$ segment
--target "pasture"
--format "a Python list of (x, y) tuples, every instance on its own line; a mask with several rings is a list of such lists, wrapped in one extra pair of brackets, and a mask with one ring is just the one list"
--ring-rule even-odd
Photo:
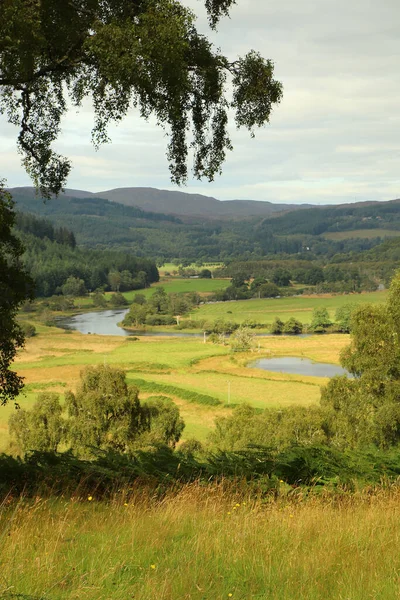
[(158, 287), (163, 287), (167, 293), (173, 293), (177, 294), (182, 293), (196, 292), (200, 294), (209, 294), (217, 290), (224, 289), (230, 284), (230, 279), (204, 279), (176, 278), (164, 278), (159, 282), (154, 284), (149, 288), (142, 290), (138, 290), (126, 292), (123, 294), (129, 302), (132, 302), (134, 297), (137, 293), (142, 294), (147, 298), (151, 296)]
[(203, 305), (195, 309), (190, 313), (189, 318), (198, 320), (203, 319), (210, 321), (221, 319), (241, 323), (246, 320), (250, 320), (267, 325), (271, 323), (277, 316), (284, 321), (294, 317), (303, 323), (311, 323), (313, 308), (326, 308), (333, 321), (335, 317), (335, 313), (338, 308), (347, 304), (380, 303), (386, 301), (387, 291), (379, 291), (367, 293), (342, 295), (320, 295), (257, 299), (211, 303)]

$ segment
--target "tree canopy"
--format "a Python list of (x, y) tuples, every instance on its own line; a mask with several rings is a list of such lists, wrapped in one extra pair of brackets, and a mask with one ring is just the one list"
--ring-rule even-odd
[[(6, 114), (9, 121), (19, 127), (18, 147), (23, 156), (23, 165), (44, 194), (58, 193), (65, 183), (71, 167), (70, 161), (53, 150), (51, 146), (59, 134), (61, 120), (70, 103), (79, 106), (86, 97), (92, 98), (95, 117), (92, 137), (95, 148), (108, 140), (107, 127), (111, 121), (120, 121), (131, 107), (135, 107), (143, 118), (155, 117), (159, 125), (167, 129), (169, 136), (167, 153), (172, 180), (177, 183), (183, 183), (187, 176), (187, 159), (189, 152), (193, 155), (193, 172), (195, 177), (212, 179), (219, 171), (231, 144), (227, 128), (229, 110), (234, 110), (236, 126), (253, 130), (269, 121), (272, 106), (281, 100), (283, 86), (274, 79), (274, 64), (254, 50), (232, 62), (212, 45), (208, 39), (197, 31), (194, 13), (176, 0), (4, 0), (0, 5), (0, 112)], [(227, 15), (234, 0), (205, 0), (210, 26), (215, 29), (220, 18)]]
[(398, 271), (391, 284), (387, 303), (383, 305), (363, 305), (353, 310), (351, 318), (351, 344), (342, 352), (341, 363), (355, 378), (337, 377), (330, 380), (327, 386), (322, 390), (321, 405), (330, 412), (330, 437), (336, 445), (365, 446), (371, 444), (383, 447), (398, 444), (400, 440), (400, 272)]
[(17, 396), (23, 385), (22, 378), (9, 369), (19, 347), (23, 346), (24, 338), (23, 332), (15, 320), (16, 314), (20, 305), (27, 299), (31, 297), (33, 287), (32, 282), (23, 267), (20, 260), (23, 250), (20, 240), (13, 234), (13, 226), (15, 222), (15, 216), (12, 199), (2, 186), (2, 182), (0, 180), (0, 405)]

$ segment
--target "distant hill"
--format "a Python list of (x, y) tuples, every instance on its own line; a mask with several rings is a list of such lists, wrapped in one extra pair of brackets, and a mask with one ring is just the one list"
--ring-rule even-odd
[(367, 202), (329, 206), (321, 206), (299, 211), (292, 211), (273, 219), (267, 218), (260, 224), (261, 228), (272, 230), (280, 235), (295, 235), (299, 234), (317, 236), (322, 236), (326, 233), (361, 230), (399, 230), (400, 236), (400, 198), (391, 201)]
[[(102, 192), (94, 193), (82, 190), (66, 189), (64, 195), (73, 198), (97, 198), (133, 207), (137, 207), (149, 212), (161, 213), (183, 217), (195, 217), (213, 219), (233, 219), (247, 217), (265, 217), (275, 213), (279, 213), (307, 208), (313, 205), (299, 205), (277, 204), (269, 202), (248, 200), (239, 200), (221, 201), (208, 196), (177, 191), (160, 190), (155, 188), (145, 188), (135, 187), (133, 188), (119, 188)], [(31, 187), (11, 188), (12, 193), (25, 196), (35, 196), (35, 189)]]
[[(150, 188), (119, 189), (95, 194), (80, 190), (67, 189), (63, 195), (46, 202), (36, 196), (33, 187), (11, 189), (18, 211), (46, 218), (57, 228), (67, 228), (73, 232), (79, 246), (123, 249), (138, 256), (156, 258), (160, 260), (220, 261), (225, 262), (237, 257), (288, 254), (300, 256), (305, 248), (315, 256), (368, 250), (379, 244), (386, 236), (400, 234), (400, 200), (316, 207), (311, 208), (250, 201), (219, 201), (214, 198), (180, 192), (167, 192)], [(256, 214), (265, 210), (268, 214)], [(280, 211), (285, 206), (285, 212)]]

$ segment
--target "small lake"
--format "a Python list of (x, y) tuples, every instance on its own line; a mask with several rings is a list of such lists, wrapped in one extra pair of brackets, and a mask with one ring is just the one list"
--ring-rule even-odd
[(351, 378), (352, 378), (348, 371), (339, 366), (327, 363), (321, 363), (313, 362), (307, 358), (291, 357), (277, 357), (275, 358), (266, 358), (260, 359), (248, 364), (248, 367), (252, 368), (256, 368), (269, 371), (276, 372), (299, 375), (322, 377), (333, 377), (337, 375), (346, 375)]

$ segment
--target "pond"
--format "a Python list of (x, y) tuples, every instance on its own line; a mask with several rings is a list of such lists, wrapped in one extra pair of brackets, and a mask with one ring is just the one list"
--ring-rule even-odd
[(339, 366), (327, 363), (322, 363), (314, 362), (306, 358), (292, 357), (278, 357), (274, 358), (266, 358), (260, 359), (248, 364), (248, 367), (253, 368), (276, 372), (299, 375), (303, 375), (321, 377), (332, 377), (338, 375), (346, 375), (351, 378), (352, 376), (346, 370)]

